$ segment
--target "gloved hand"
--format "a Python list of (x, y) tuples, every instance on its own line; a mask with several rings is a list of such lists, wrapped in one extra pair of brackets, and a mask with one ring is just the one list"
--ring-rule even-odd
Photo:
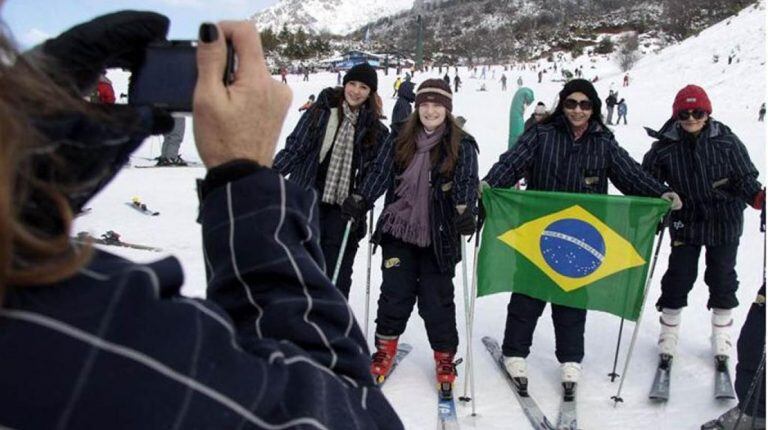
[[(44, 116), (30, 118), (31, 123), (39, 132), (43, 142), (32, 159), (34, 179), (67, 190), (67, 202), (76, 214), (85, 203), (111, 180), (127, 161), (129, 156), (148, 135), (171, 131), (174, 120), (164, 111), (145, 108), (138, 109), (125, 105), (94, 105), (90, 107), (83, 101), (83, 108), (57, 112)], [(146, 12), (119, 12), (100, 17), (66, 31), (60, 36), (49, 40), (24, 55), (25, 62), (47, 74), (75, 97), (75, 104), (97, 83), (99, 75), (105, 67), (132, 67), (138, 65), (145, 47), (150, 41), (163, 38), (168, 27), (168, 20), (164, 16)], [(23, 218), (47, 231), (56, 231), (61, 225), (56, 207), (61, 202), (54, 202), (43, 192), (36, 192), (28, 207), (23, 208)], [(13, 73), (24, 73), (21, 61)], [(25, 111), (35, 111), (26, 106)]]
[(474, 216), (471, 211), (467, 210), (463, 210), (457, 207), (457, 211), (454, 220), (456, 231), (461, 235), (467, 236), (471, 235), (475, 232), (476, 226), (476, 221)]
[(667, 201), (671, 203), (670, 209), (674, 211), (681, 209), (683, 205), (682, 201), (677, 193), (673, 191), (669, 191), (671, 192), (666, 192), (661, 195), (660, 198)]
[(367, 207), (363, 198), (356, 194), (350, 194), (344, 201), (341, 208), (342, 216), (347, 220), (353, 220), (354, 222), (365, 221), (365, 215), (367, 211)]
[(170, 22), (165, 16), (151, 12), (129, 11), (121, 11), (98, 17), (88, 22), (75, 26), (58, 36), (47, 41), (24, 54), (25, 59), (48, 74), (57, 83), (77, 96), (85, 96), (93, 90), (101, 73), (108, 68), (121, 68), (133, 70), (142, 63), (146, 46), (151, 42), (165, 39)]

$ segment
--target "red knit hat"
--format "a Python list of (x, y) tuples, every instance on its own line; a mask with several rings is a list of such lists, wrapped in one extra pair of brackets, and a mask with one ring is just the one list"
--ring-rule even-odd
[(711, 103), (704, 89), (695, 85), (687, 85), (678, 92), (673, 103), (673, 117), (676, 117), (679, 112), (682, 111), (700, 109), (710, 114), (712, 113), (712, 108)]
[(450, 113), (452, 110), (452, 92), (449, 85), (442, 79), (428, 79), (419, 86), (416, 93), (415, 104), (417, 110), (419, 105), (424, 102), (431, 102), (440, 104), (446, 108)]

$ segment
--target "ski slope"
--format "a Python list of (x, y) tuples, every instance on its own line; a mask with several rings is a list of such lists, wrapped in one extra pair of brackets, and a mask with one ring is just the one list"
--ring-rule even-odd
[[(629, 125), (613, 127), (618, 141), (639, 161), (651, 144), (642, 127), (659, 128), (671, 114), (671, 104), (678, 89), (691, 82), (705, 87), (713, 103), (713, 116), (731, 127), (747, 147), (764, 183), (766, 130), (757, 120), (758, 107), (765, 99), (765, 0), (733, 17), (680, 44), (643, 58), (630, 73), (632, 80), (630, 87), (620, 87), (623, 75), (609, 59), (576, 58), (569, 68), (583, 63), (585, 77), (600, 76), (596, 86), (603, 99), (611, 87), (619, 90), (619, 98), (627, 98)], [(579, 427), (585, 429), (698, 429), (700, 425), (736, 403), (713, 400), (713, 373), (709, 341), (710, 326), (702, 263), (698, 280), (683, 316), (679, 353), (672, 371), (671, 399), (664, 405), (652, 404), (646, 399), (655, 367), (658, 314), (652, 307), (660, 292), (659, 281), (667, 266), (670, 242), (666, 237), (642, 318), (635, 351), (622, 394), (624, 402), (615, 407), (610, 398), (619, 386), (607, 377), (612, 365), (620, 319), (601, 312), (588, 313), (584, 370), (579, 392)], [(198, 206), (194, 180), (204, 175), (203, 168), (124, 169), (114, 182), (90, 203), (91, 213), (76, 220), (76, 231), (85, 230), (97, 235), (111, 229), (121, 233), (124, 241), (157, 246), (181, 259), (186, 274), (185, 295), (204, 296), (205, 277), (200, 228), (195, 221)], [(495, 66), (496, 81), (473, 79), (465, 68), (459, 71), (465, 85), (454, 98), (454, 114), (468, 118), (466, 127), (480, 145), (480, 171), (483, 176), (506, 147), (509, 107), (518, 75), (549, 106), (563, 84), (550, 81), (551, 71), (539, 85), (534, 71), (506, 71), (510, 91), (500, 91), (501, 66)], [(459, 405), (458, 412), (462, 428), (490, 429), (531, 428), (479, 340), (487, 334), (502, 340), (508, 293), (478, 299), (473, 340), (477, 416), (470, 417), (471, 407)], [(436, 424), (433, 360), (422, 321), (415, 311), (402, 339), (415, 347), (383, 389), (408, 429), (432, 429)], [(548, 307), (536, 330), (529, 360), (530, 390), (550, 420), (556, 420), (560, 391), (558, 364), (554, 356), (553, 329)], [(743, 322), (749, 306), (761, 284), (763, 236), (758, 233), (759, 212), (747, 207), (737, 267), (740, 281), (738, 296), (741, 304), (735, 311), (734, 339)], [(336, 82), (335, 74), (319, 73), (302, 83), (300, 75), (287, 77), (295, 97), (280, 139), (282, 143), (299, 119), (298, 107), (311, 95)], [(366, 247), (363, 241), (356, 261), (350, 304), (364, 326)], [(463, 292), (459, 264), (455, 280), (461, 357), (466, 347)], [(379, 75), (385, 114), (390, 115), (395, 101), (391, 98), (394, 73)], [(379, 252), (373, 256), (371, 311), (374, 315), (381, 277)], [(157, 260), (162, 254), (111, 247), (110, 251), (141, 261)], [(137, 195), (152, 209), (162, 213), (158, 217), (147, 217), (124, 205)], [(149, 138), (135, 155), (149, 158), (159, 155), (161, 138)], [(190, 120), (181, 152), (186, 159), (197, 159)], [(620, 373), (635, 324), (625, 324), (619, 368)], [(463, 393), (466, 357), (456, 388), (457, 396)], [(125, 84), (125, 75), (114, 72), (111, 77), (119, 86)], [(435, 73), (416, 74), (415, 82), (439, 75)], [(726, 60), (732, 49), (737, 54), (730, 67)], [(482, 82), (488, 86), (488, 92), (476, 92)], [(369, 336), (373, 335), (375, 315), (371, 316)], [(135, 165), (152, 163), (146, 160), (134, 158)], [(721, 57), (713, 64), (713, 53)]]

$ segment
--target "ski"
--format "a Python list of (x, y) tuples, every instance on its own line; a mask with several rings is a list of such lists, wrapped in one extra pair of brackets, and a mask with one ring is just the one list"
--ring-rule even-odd
[(714, 395), (716, 399), (720, 400), (735, 399), (735, 394), (730, 374), (728, 362), (728, 356), (724, 355), (717, 355), (715, 358), (715, 376)]
[(444, 383), (438, 387), (437, 410), (438, 414), (437, 429), (440, 430), (459, 430), (459, 427), (452, 384), (448, 383)]
[(131, 202), (126, 202), (126, 206), (127, 205), (146, 215), (155, 216), (159, 216), (161, 212), (153, 211), (147, 208), (147, 206), (136, 199), (135, 199)]
[(663, 402), (667, 401), (669, 397), (670, 385), (670, 374), (673, 356), (666, 354), (660, 354), (659, 362), (649, 395), (649, 399), (656, 401)]
[(382, 378), (383, 377), (379, 377), (380, 379), (376, 381), (377, 385), (382, 386), (386, 381), (395, 369), (406, 356), (411, 352), (413, 348), (410, 344), (404, 343), (400, 343), (398, 346), (397, 351), (394, 362), (388, 374)]
[(80, 232), (74, 239), (75, 242), (82, 243), (92, 242), (93, 243), (111, 246), (118, 246), (148, 251), (161, 252), (161, 248), (154, 247), (124, 242), (120, 240), (120, 235), (111, 230), (101, 235), (101, 238), (96, 238), (92, 236), (87, 232)]
[(563, 382), (563, 397), (559, 408), (558, 421), (556, 427), (557, 430), (577, 430), (577, 411), (576, 392), (577, 384), (573, 382)]
[(84, 216), (88, 214), (92, 211), (92, 208), (88, 207), (86, 208), (82, 208), (75, 216), (75, 217), (79, 217)]
[(482, 341), (496, 363), (498, 368), (504, 376), (510, 387), (517, 398), (526, 416), (534, 429), (541, 430), (552, 430), (555, 428), (541, 410), (536, 402), (529, 394), (527, 388), (527, 378), (512, 378), (507, 372), (504, 366), (502, 352), (497, 340), (487, 336), (482, 338)]

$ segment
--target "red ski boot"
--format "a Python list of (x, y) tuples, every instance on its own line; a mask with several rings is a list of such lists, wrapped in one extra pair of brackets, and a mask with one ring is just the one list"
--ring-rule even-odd
[(376, 335), (375, 343), (377, 349), (372, 358), (371, 371), (375, 381), (378, 384), (382, 384), (390, 372), (394, 363), (397, 352), (398, 337), (386, 338)]
[(436, 364), (436, 374), (438, 385), (442, 386), (445, 383), (450, 384), (452, 387), (457, 375), (454, 359), (454, 353), (434, 351), (434, 357)]

